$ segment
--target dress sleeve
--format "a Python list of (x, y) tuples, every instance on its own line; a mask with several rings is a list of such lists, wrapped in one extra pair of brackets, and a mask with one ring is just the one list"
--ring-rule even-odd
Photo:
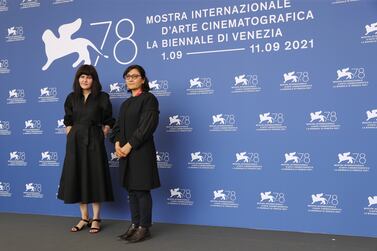
[(65, 113), (64, 120), (64, 125), (67, 126), (72, 126), (73, 124), (73, 97), (72, 93), (68, 95), (65, 101), (64, 106)]
[(118, 141), (120, 141), (120, 132), (119, 121), (118, 119), (115, 123), (109, 136), (110, 142), (114, 143), (114, 144)]
[(151, 138), (158, 125), (159, 119), (159, 105), (157, 99), (152, 95), (144, 102), (139, 123), (137, 128), (129, 140), (129, 142), (134, 149), (139, 148), (147, 139)]
[(112, 105), (110, 101), (109, 96), (107, 93), (104, 93), (104, 97), (102, 101), (103, 110), (102, 111), (102, 124), (110, 126), (112, 128), (115, 122), (115, 120), (112, 116)]

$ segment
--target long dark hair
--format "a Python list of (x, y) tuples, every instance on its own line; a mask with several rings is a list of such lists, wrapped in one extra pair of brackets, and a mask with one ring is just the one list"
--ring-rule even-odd
[(82, 93), (82, 89), (80, 86), (79, 79), (81, 75), (89, 75), (92, 77), (93, 81), (91, 89), (91, 93), (93, 96), (97, 96), (101, 91), (102, 90), (102, 86), (99, 80), (98, 74), (94, 66), (85, 64), (79, 67), (75, 75), (73, 85), (73, 90), (76, 96), (80, 97)]
[(144, 83), (142, 85), (142, 91), (147, 92), (150, 90), (149, 83), (149, 81), (147, 77), (146, 78), (146, 73), (143, 67), (135, 64), (136, 65), (131, 65), (124, 71), (123, 75), (123, 79), (125, 79), (126, 76), (131, 70), (136, 69), (139, 73), (142, 79), (144, 79)]

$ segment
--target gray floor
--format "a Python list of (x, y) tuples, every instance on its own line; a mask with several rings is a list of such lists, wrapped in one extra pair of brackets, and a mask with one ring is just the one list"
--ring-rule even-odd
[(237, 251), (241, 250), (270, 251), (326, 251), (377, 251), (377, 238), (368, 238), (298, 233), (271, 231), (263, 231), (233, 228), (208, 227), (187, 225), (167, 224), (156, 223), (152, 228), (152, 239), (136, 244), (127, 244), (126, 242), (117, 240), (116, 236), (121, 233), (128, 226), (129, 222), (107, 220), (102, 223), (102, 231), (98, 234), (89, 234), (87, 229), (77, 233), (70, 233), (69, 228), (77, 222), (77, 218), (0, 213), (0, 251), (25, 251), (29, 250), (36, 251), (85, 250), (106, 250), (110, 251), (123, 250), (225, 250)]

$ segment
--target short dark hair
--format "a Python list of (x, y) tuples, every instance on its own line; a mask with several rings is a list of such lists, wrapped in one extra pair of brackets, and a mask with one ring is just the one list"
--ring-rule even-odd
[(131, 65), (124, 71), (123, 75), (123, 79), (125, 79), (126, 76), (131, 70), (136, 69), (139, 73), (142, 79), (144, 79), (144, 83), (142, 85), (142, 90), (146, 92), (148, 92), (150, 89), (149, 85), (149, 81), (146, 75), (146, 73), (143, 67), (135, 64), (136, 65)]
[(83, 65), (82, 65), (78, 68), (74, 78), (73, 86), (73, 90), (76, 96), (78, 96), (83, 93), (82, 92), (82, 88), (80, 86), (79, 79), (81, 75), (88, 75), (92, 77), (93, 81), (91, 89), (91, 94), (93, 94), (93, 96), (97, 96), (101, 91), (102, 90), (102, 86), (99, 80), (98, 74), (94, 66), (86, 64), (85, 64)]

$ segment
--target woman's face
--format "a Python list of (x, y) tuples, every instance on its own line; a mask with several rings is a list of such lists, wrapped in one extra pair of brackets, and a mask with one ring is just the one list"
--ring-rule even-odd
[(80, 88), (81, 86), (82, 90), (91, 90), (93, 82), (92, 76), (90, 75), (82, 74), (81, 76), (80, 74), (79, 80)]
[(140, 89), (143, 83), (144, 83), (144, 79), (141, 76), (138, 70), (137, 69), (133, 69), (129, 71), (125, 77), (126, 85), (127, 83), (127, 88), (130, 90), (136, 90)]

